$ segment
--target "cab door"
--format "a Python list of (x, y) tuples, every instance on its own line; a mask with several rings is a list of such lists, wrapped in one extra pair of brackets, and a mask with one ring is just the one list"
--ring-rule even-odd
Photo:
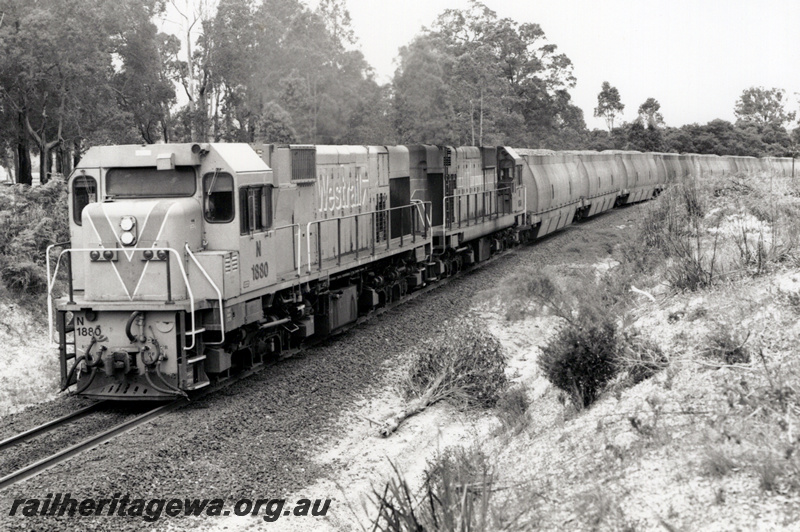
[(272, 203), (272, 187), (268, 185), (253, 185), (239, 187), (240, 237), (240, 268), (241, 289), (243, 294), (275, 283), (276, 273), (280, 271), (291, 270), (292, 266), (280, 263), (283, 261), (293, 261), (294, 257), (290, 254), (282, 254), (278, 257), (275, 251), (278, 248), (275, 241), (278, 236), (269, 231), (271, 227), (272, 217), (271, 209)]

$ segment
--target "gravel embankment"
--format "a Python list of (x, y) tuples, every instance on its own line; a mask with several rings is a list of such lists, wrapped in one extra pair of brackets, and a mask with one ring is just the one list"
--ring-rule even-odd
[[(593, 232), (620, 225), (638, 216), (638, 206), (614, 211), (502, 257), (491, 265), (455, 280), (447, 286), (420, 297), (330, 341), (116, 439), (0, 494), (0, 530), (25, 529), (137, 530), (146, 527), (182, 527), (179, 518), (168, 518), (150, 524), (137, 517), (12, 518), (7, 515), (12, 500), (19, 497), (44, 497), (49, 493), (69, 492), (77, 498), (107, 498), (118, 492), (138, 498), (224, 498), (228, 507), (238, 498), (275, 498), (294, 493), (313, 482), (337, 464), (316, 465), (306, 458), (336, 441), (343, 428), (337, 425), (338, 416), (358, 400), (395, 383), (397, 375), (380, 369), (387, 365), (391, 367), (420, 341), (434, 334), (443, 321), (462, 314), (480, 294), (517, 270), (554, 261), (563, 253), (575, 253), (575, 247), (589, 243)], [(5, 436), (77, 408), (74, 399), (37, 406), (0, 421)]]

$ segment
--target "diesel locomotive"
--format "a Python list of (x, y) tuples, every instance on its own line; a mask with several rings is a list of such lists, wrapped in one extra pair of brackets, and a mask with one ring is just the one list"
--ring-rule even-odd
[(92, 147), (69, 176), (70, 243), (50, 246), (47, 253), (50, 292), (60, 272), (69, 288), (62, 298), (48, 297), (52, 339), (57, 337), (63, 388), (88, 397), (119, 400), (164, 400), (186, 395), (302, 345), (305, 340), (333, 334), (374, 310), (403, 298), (406, 294), (489, 258), (494, 253), (556, 231), (578, 219), (595, 215), (619, 205), (650, 199), (669, 183), (698, 175), (768, 169), (787, 174), (792, 159), (765, 159), (628, 152), (557, 152), (506, 147), (257, 145), (212, 143)]

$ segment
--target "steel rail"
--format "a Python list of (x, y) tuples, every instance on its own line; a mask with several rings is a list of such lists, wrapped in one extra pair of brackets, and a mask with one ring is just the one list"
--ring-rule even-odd
[(65, 461), (83, 452), (94, 448), (118, 435), (125, 433), (166, 413), (187, 404), (189, 400), (184, 398), (162, 405), (91, 437), (7, 475), (0, 479), (0, 490), (4, 489), (36, 475), (41, 472)]
[(106, 401), (101, 401), (68, 414), (8, 438), (4, 440), (0, 441), (0, 451), (18, 444), (37, 436), (51, 431), (70, 422), (80, 419), (99, 409), (101, 405), (105, 405)]
[[(99, 434), (8, 475), (0, 479), (0, 491), (10, 486), (32, 477), (43, 471), (83, 452), (91, 449), (115, 437), (171, 411), (189, 404), (190, 400), (196, 400), (217, 392), (283, 360), (320, 345), (331, 337), (321, 338), (282, 353), (275, 359), (257, 364), (235, 375), (213, 384), (198, 394), (194, 394), (190, 398), (181, 398), (161, 406)], [(333, 332), (331, 338), (360, 326), (385, 313), (393, 310), (425, 294), (447, 285), (463, 276), (477, 271), (497, 261), (514, 255), (526, 247), (526, 242), (511, 248), (507, 248), (483, 261), (472, 265), (448, 277), (429, 283), (428, 285), (382, 307), (378, 308)], [(548, 240), (579, 226), (571, 224), (560, 231), (549, 234), (535, 241)], [(598, 215), (593, 220), (602, 218)]]

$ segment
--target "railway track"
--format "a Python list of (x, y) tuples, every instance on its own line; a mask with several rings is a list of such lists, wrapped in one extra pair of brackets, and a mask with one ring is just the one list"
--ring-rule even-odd
[[(162, 415), (188, 403), (188, 399), (183, 398), (159, 406), (72, 445), (13, 472), (0, 479), (0, 490), (4, 489), (36, 475), (81, 453), (91, 449)], [(101, 402), (72, 413), (0, 442), (0, 450), (6, 449), (29, 439), (64, 426), (93, 412), (98, 411), (105, 402)]]
[(8, 449), (35, 437), (57, 429), (62, 428), (66, 425), (99, 410), (106, 402), (100, 401), (81, 409), (38, 426), (16, 435), (8, 438), (0, 442), (0, 451)]
[[(281, 360), (292, 357), (306, 350), (311, 349), (330, 338), (326, 337), (307, 343), (301, 347), (283, 352), (278, 359), (259, 364), (223, 380), (188, 398), (181, 398), (166, 404), (161, 405), (50, 455), (0, 478), (0, 491), (32, 477), (77, 455), (92, 449), (118, 436), (130, 431), (163, 415), (186, 405), (191, 401), (206, 397), (267, 368), (275, 365)], [(448, 277), (443, 278), (407, 295), (401, 299), (377, 309), (354, 322), (336, 331), (332, 336), (344, 333), (438, 288), (445, 286), (467, 274), (478, 271), (503, 258), (515, 254), (528, 243), (501, 251), (485, 261), (472, 266)], [(101, 401), (6, 439), (0, 442), (0, 452), (9, 449), (23, 442), (60, 428), (100, 410), (109, 401)], [(549, 239), (549, 235), (543, 240)]]

